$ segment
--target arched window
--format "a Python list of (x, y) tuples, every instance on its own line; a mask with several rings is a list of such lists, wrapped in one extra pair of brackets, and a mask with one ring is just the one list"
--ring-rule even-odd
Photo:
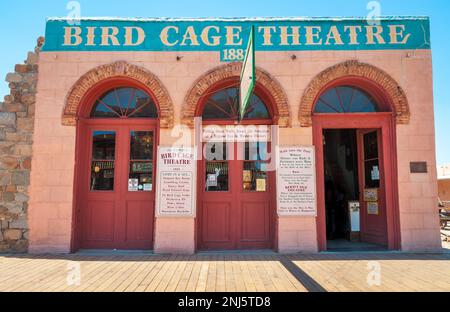
[(110, 90), (100, 97), (96, 102), (91, 112), (91, 117), (94, 118), (158, 118), (158, 114), (156, 106), (150, 95), (139, 89), (127, 87), (123, 87)]
[[(216, 92), (207, 99), (202, 116), (203, 120), (237, 120), (239, 115), (238, 88), (232, 87)], [(267, 119), (271, 119), (271, 117), (267, 107), (260, 97), (255, 94), (253, 94), (243, 120)]]
[(339, 86), (328, 90), (321, 95), (316, 104), (314, 111), (316, 113), (367, 113), (380, 112), (381, 110), (372, 96), (371, 96), (364, 91), (356, 87), (350, 86)]

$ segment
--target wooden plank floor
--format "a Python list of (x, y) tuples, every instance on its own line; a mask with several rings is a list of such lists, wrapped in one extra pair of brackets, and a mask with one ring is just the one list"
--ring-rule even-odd
[[(219, 291), (232, 292), (248, 292), (365, 291), (450, 291), (450, 254), (417, 254), (381, 253), (298, 255), (286, 256), (271, 254), (214, 254), (187, 256), (92, 255), (42, 256), (18, 255), (0, 255), (0, 291), (65, 292), (211, 292)], [(77, 268), (80, 268), (80, 281), (79, 285), (70, 282)], [(373, 272), (378, 273), (375, 284), (369, 284), (368, 279), (373, 282)]]

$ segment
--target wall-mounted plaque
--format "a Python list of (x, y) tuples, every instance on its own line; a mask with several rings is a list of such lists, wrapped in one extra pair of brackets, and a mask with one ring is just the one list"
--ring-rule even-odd
[(194, 148), (174, 148), (158, 147), (158, 163), (157, 190), (156, 213), (158, 217), (195, 217), (195, 210), (196, 174), (195, 175), (196, 168), (195, 153)]
[(364, 192), (364, 201), (367, 202), (371, 202), (378, 201), (378, 189), (376, 188), (371, 188), (369, 189), (365, 189)]
[(277, 155), (278, 166), (277, 177), (277, 190), (278, 214), (281, 216), (317, 216), (316, 187), (315, 158), (315, 149), (312, 147), (279, 147)]
[(427, 162), (411, 162), (410, 165), (410, 172), (413, 173), (426, 173), (428, 172), (427, 167)]

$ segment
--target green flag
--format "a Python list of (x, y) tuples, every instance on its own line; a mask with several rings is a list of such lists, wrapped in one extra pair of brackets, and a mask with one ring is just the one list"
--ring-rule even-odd
[(256, 78), (255, 61), (255, 35), (254, 26), (252, 26), (245, 58), (244, 61), (241, 76), (239, 92), (240, 108), (240, 119), (243, 120), (245, 115), (254, 90)]

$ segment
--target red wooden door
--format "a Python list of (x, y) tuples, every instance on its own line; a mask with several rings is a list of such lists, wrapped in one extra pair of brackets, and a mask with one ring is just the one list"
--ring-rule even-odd
[(275, 179), (274, 172), (267, 170), (268, 161), (266, 157), (269, 145), (265, 143), (209, 143), (204, 145), (204, 149), (213, 150), (214, 156), (202, 160), (200, 166), (200, 178), (202, 182), (199, 205), (200, 219), (200, 230), (199, 249), (206, 250), (273, 249), (274, 217), (274, 209)]
[[(362, 241), (386, 246), (388, 244), (387, 227), (387, 216), (385, 191), (386, 187), (383, 160), (382, 141), (381, 130), (358, 130), (359, 177), (361, 212), (361, 237)], [(373, 195), (369, 196), (365, 195), (366, 192)]]
[(132, 122), (120, 121), (108, 123), (102, 122), (86, 122), (81, 133), (85, 144), (80, 161), (80, 193), (79, 208), (80, 248), (93, 249), (152, 249), (153, 241), (154, 208), (155, 202), (154, 183), (155, 151), (154, 147), (155, 137), (154, 128), (142, 122)]
[[(378, 140), (380, 167), (380, 189), (383, 202), (381, 207), (387, 215), (385, 220), (387, 229), (384, 233), (387, 237), (389, 249), (400, 249), (400, 232), (398, 210), (398, 200), (396, 154), (395, 127), (395, 121), (390, 113), (364, 114), (355, 113), (351, 114), (335, 114), (313, 115), (313, 134), (314, 144), (317, 150), (316, 152), (318, 211), (318, 216), (317, 221), (319, 249), (323, 251), (327, 250), (326, 231), (325, 200), (324, 188), (325, 182), (324, 168), (323, 139), (323, 129), (380, 129), (378, 132)], [(381, 225), (377, 231), (365, 230), (364, 225), (370, 218), (361, 217), (361, 225), (364, 232), (363, 238), (378, 238), (372, 241), (379, 241), (383, 235), (378, 234), (382, 227)], [(361, 133), (366, 131), (358, 132), (359, 160), (359, 172), (362, 172), (361, 141)], [(360, 183), (361, 204), (365, 185), (360, 178)], [(362, 205), (362, 209), (366, 209), (366, 205)], [(371, 231), (375, 235), (370, 235)]]
[(257, 143), (237, 143), (237, 147), (236, 152), (238, 169), (237, 173), (238, 185), (239, 187), (236, 194), (238, 215), (237, 222), (239, 228), (237, 244), (237, 249), (273, 249), (273, 238), (275, 219), (275, 194), (276, 192), (275, 171), (269, 169), (271, 149), (270, 143), (259, 142)]

